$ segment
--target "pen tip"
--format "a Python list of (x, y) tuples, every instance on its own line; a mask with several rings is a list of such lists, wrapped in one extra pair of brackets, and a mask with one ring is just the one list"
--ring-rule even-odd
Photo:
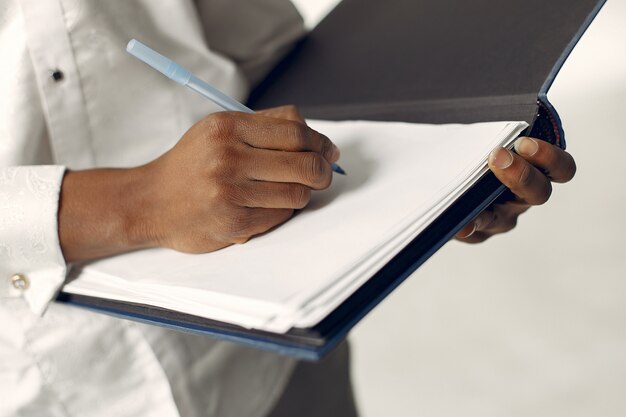
[(343, 175), (347, 175), (345, 171), (338, 165), (333, 163), (332, 166), (333, 171), (339, 174)]

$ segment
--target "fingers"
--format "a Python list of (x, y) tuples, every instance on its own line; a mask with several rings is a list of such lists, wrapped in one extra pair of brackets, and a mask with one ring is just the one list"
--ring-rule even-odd
[(499, 180), (506, 186), (522, 201), (531, 205), (540, 205), (548, 201), (552, 191), (552, 186), (550, 180), (541, 172), (522, 157), (504, 148), (497, 148), (489, 155), (489, 167)]
[(495, 215), (492, 210), (486, 210), (481, 213), (456, 234), (456, 237), (460, 239), (467, 239), (478, 233), (482, 232), (485, 228), (489, 227), (494, 220), (495, 219)]
[(479, 214), (476, 218), (471, 221), (454, 236), (459, 240), (469, 243), (478, 243), (484, 241), (491, 235), (485, 231), (492, 226), (497, 217), (493, 209), (488, 209)]
[(219, 137), (225, 140), (231, 140), (237, 138), (248, 145), (255, 148), (293, 152), (315, 152), (320, 154), (330, 163), (337, 161), (340, 155), (338, 148), (324, 135), (310, 128), (303, 123), (296, 121), (270, 117), (259, 114), (249, 114), (233, 112), (221, 112), (213, 114), (206, 118), (207, 129), (218, 133)]
[(275, 208), (302, 209), (309, 203), (311, 196), (311, 189), (304, 185), (293, 183), (283, 183), (256, 181), (248, 181), (246, 185), (242, 186), (235, 201), (242, 206), (254, 208)]
[(516, 202), (511, 202), (504, 204), (497, 204), (479, 214), (478, 216), (457, 233), (455, 237), (459, 240), (470, 243), (478, 243), (483, 241), (496, 234), (505, 233), (515, 228), (519, 215), (528, 210), (530, 206), (525, 204), (520, 204)]
[(564, 183), (569, 181), (574, 177), (576, 170), (576, 165), (572, 156), (568, 153), (559, 148), (544, 141), (526, 137), (521, 137), (515, 143), (515, 149), (517, 153), (533, 165), (539, 168), (553, 181), (559, 183)]
[(338, 148), (324, 135), (299, 122), (286, 120), (275, 119), (261, 120), (269, 129), (251, 135), (245, 135), (244, 142), (253, 147), (271, 150), (276, 150), (294, 152), (315, 152), (320, 154), (330, 163), (337, 161), (340, 155)]
[(248, 164), (249, 168), (247, 172), (249, 179), (260, 181), (265, 181), (283, 183), (294, 183), (301, 184), (314, 189), (319, 190), (327, 188), (331, 184), (332, 178), (332, 170), (328, 161), (315, 152), (281, 152), (258, 149), (249, 155), (250, 161)]
[(576, 165), (572, 156), (559, 148), (546, 142), (532, 138), (523, 137), (518, 139), (514, 145), (517, 154), (503, 148), (497, 148), (489, 155), (489, 167), (500, 181), (515, 195), (516, 200), (501, 204), (495, 204), (483, 212), (456, 234), (456, 239), (470, 243), (476, 243), (481, 242), (496, 234), (507, 232), (516, 226), (517, 218), (532, 205), (539, 205), (545, 203), (550, 197), (552, 190), (551, 181), (562, 183), (570, 181), (576, 173)]
[(476, 233), (476, 224), (474, 220), (472, 220), (459, 231), (454, 237), (460, 240), (467, 239)]
[(474, 231), (469, 236), (463, 237), (456, 236), (456, 239), (465, 243), (475, 244), (484, 242), (485, 241), (491, 237), (492, 237), (492, 235), (484, 232)]

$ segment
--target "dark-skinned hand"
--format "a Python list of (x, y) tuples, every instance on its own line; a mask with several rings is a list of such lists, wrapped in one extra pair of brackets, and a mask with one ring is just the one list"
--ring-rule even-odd
[(154, 247), (166, 247), (185, 252), (200, 253), (209, 252), (237, 243), (242, 243), (277, 226), (291, 217), (295, 210), (305, 207), (309, 203), (311, 191), (328, 188), (332, 179), (331, 164), (339, 159), (339, 151), (328, 138), (307, 126), (295, 107), (285, 106), (252, 114), (233, 112), (212, 113), (198, 122), (187, 131), (174, 147), (155, 160), (143, 166), (124, 169), (101, 168), (67, 172), (62, 185), (59, 213), (59, 238), (66, 261), (72, 262), (112, 255), (135, 249)]
[(576, 165), (572, 156), (568, 153), (553, 145), (541, 140), (525, 137), (521, 137), (515, 143), (515, 153), (504, 148), (495, 148), (489, 156), (489, 168), (502, 183), (509, 188), (512, 198), (505, 202), (493, 204), (465, 226), (462, 230), (457, 233), (456, 239), (468, 243), (480, 243), (497, 234), (508, 232), (516, 226), (518, 217), (532, 206), (545, 204), (551, 196), (552, 188), (552, 182), (563, 183), (570, 181), (576, 172)]

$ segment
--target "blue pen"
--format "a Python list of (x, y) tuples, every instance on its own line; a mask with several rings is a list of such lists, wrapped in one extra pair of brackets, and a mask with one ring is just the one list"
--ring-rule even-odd
[[(237, 111), (247, 113), (254, 113), (254, 111), (197, 77), (187, 70), (172, 60), (158, 53), (135, 39), (132, 39), (127, 46), (127, 52), (178, 83), (188, 87), (228, 111)], [(333, 163), (331, 166), (333, 171), (340, 174), (345, 175), (345, 171), (339, 166)]]

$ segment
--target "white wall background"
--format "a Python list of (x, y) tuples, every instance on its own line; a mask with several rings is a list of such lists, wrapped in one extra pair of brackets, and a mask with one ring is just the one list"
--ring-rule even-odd
[[(575, 156), (580, 170), (572, 183), (555, 187), (551, 202), (524, 215), (515, 231), (477, 246), (471, 246), (450, 242), (352, 332), (355, 387), (362, 416), (494, 417), (513, 416), (626, 416), (626, 203), (626, 134), (623, 125), (626, 118), (626, 0), (609, 0), (564, 67), (549, 95), (563, 118), (570, 152)], [(305, 15), (308, 25), (313, 26), (338, 0), (293, 0)]]

